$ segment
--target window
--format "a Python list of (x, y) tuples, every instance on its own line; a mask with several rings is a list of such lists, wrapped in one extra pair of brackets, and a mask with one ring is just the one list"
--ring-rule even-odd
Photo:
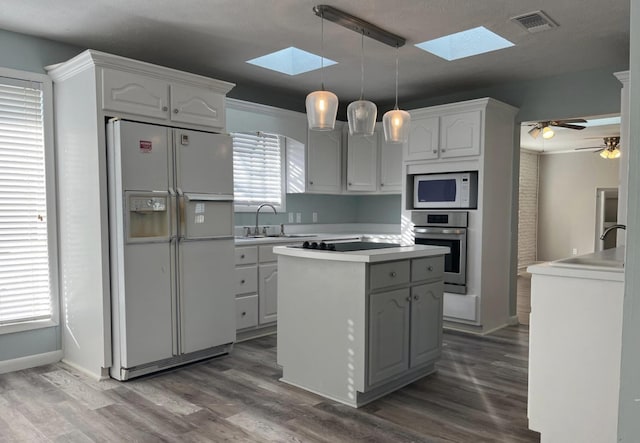
[(234, 170), (234, 190), (235, 210), (239, 212), (246, 211), (255, 211), (258, 206), (263, 203), (270, 203), (279, 211), (285, 211), (285, 199), (283, 165), (285, 137), (277, 135), (260, 132), (256, 133), (232, 133), (233, 142)]
[(33, 323), (31, 327), (45, 326), (57, 320), (56, 262), (50, 258), (56, 256), (53, 165), (51, 139), (51, 83), (45, 75), (21, 72), (7, 69), (0, 69), (0, 332), (14, 332), (16, 324)]

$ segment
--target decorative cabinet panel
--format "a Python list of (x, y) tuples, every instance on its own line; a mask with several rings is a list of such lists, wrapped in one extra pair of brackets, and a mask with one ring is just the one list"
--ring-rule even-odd
[(154, 78), (122, 71), (104, 68), (102, 72), (102, 109), (107, 110), (162, 119), (167, 119), (169, 114), (169, 86), (168, 82)]
[(481, 134), (481, 111), (470, 111), (461, 113), (442, 116), (440, 127), (441, 135), (440, 154), (441, 158), (449, 158), (467, 156), (476, 156), (480, 154)]
[(369, 316), (369, 384), (373, 385), (379, 382), (405, 372), (409, 367), (410, 304), (410, 292), (408, 288), (370, 295)]
[(170, 118), (173, 122), (182, 123), (188, 123), (219, 128), (224, 128), (225, 124), (224, 96), (218, 93), (200, 88), (176, 84), (170, 85)]
[(259, 266), (258, 274), (259, 282), (259, 324), (263, 324), (275, 322), (277, 319), (277, 263), (260, 265)]
[(442, 342), (442, 326), (443, 294), (444, 286), (442, 281), (432, 283), (413, 287), (411, 290), (411, 317), (410, 366), (413, 367), (433, 361), (440, 357)]
[(337, 127), (332, 131), (308, 131), (308, 141), (306, 149), (307, 185), (307, 192), (318, 193), (341, 193), (342, 188), (341, 184), (342, 146), (342, 130)]
[(379, 133), (375, 132), (372, 136), (354, 136), (348, 135), (347, 154), (347, 185), (346, 187), (348, 191), (377, 191), (378, 155)]
[(404, 144), (404, 161), (438, 159), (439, 141), (439, 117), (417, 118), (412, 118), (408, 142)]
[(384, 135), (381, 133), (380, 142), (380, 163), (379, 186), (378, 191), (381, 193), (400, 193), (402, 186), (402, 145), (395, 143), (387, 143), (384, 139)]

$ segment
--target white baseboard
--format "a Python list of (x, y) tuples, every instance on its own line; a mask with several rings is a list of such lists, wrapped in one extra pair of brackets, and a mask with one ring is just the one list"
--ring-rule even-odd
[(63, 356), (62, 350), (58, 350), (50, 352), (27, 356), (9, 360), (0, 361), (0, 374), (31, 368), (48, 364), (55, 363), (61, 360)]
[(89, 377), (98, 381), (102, 381), (110, 378), (108, 373), (108, 369), (102, 368), (102, 374), (95, 373), (75, 363), (64, 358), (62, 358), (62, 362), (67, 365), (81, 373)]

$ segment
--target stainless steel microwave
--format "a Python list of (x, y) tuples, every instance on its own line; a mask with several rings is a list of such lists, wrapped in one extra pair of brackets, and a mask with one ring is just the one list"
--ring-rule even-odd
[(467, 172), (457, 172), (437, 174), (414, 175), (414, 182), (413, 205), (414, 209), (441, 209), (452, 208), (473, 209), (477, 208), (478, 182), (478, 175), (477, 171), (471, 171)]

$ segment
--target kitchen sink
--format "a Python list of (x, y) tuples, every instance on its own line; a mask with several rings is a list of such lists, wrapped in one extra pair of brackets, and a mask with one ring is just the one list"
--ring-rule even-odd
[(297, 238), (312, 237), (316, 237), (316, 235), (314, 234), (286, 234), (282, 235), (278, 234), (275, 234), (271, 235), (258, 235), (240, 236), (235, 238), (242, 239), (249, 239), (270, 238)]

